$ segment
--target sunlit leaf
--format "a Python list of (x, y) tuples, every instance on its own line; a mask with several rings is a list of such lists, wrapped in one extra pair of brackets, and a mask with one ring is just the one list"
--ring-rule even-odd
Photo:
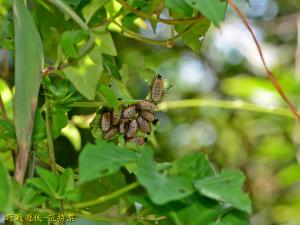
[(78, 50), (76, 46), (76, 44), (83, 40), (88, 36), (88, 32), (84, 30), (79, 30), (77, 31), (68, 31), (64, 32), (61, 38), (60, 43), (61, 48), (65, 55), (69, 57), (76, 58), (79, 56)]
[(113, 56), (117, 56), (117, 51), (115, 47), (114, 42), (110, 33), (111, 32), (107, 32), (103, 33), (98, 33), (95, 35), (96, 40), (95, 41), (98, 46), (99, 46), (102, 53), (105, 54)]
[(223, 21), (227, 5), (226, 1), (218, 0), (184, 0), (186, 3), (192, 7), (200, 12), (210, 20), (214, 25), (218, 27), (220, 22)]
[(103, 68), (102, 63), (102, 59), (101, 52), (98, 46), (95, 46), (86, 56), (79, 60), (79, 62), (64, 69), (63, 70), (67, 79), (71, 81), (79, 92), (84, 95), (87, 99), (92, 100), (94, 99), (98, 82), (101, 76)]

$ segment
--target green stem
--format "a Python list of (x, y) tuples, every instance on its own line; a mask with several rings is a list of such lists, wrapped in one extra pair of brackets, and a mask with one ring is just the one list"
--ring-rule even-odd
[(61, 0), (48, 0), (50, 3), (54, 5), (64, 13), (71, 17), (82, 29), (90, 31), (88, 30), (90, 30), (86, 23), (66, 4)]
[(156, 17), (157, 16), (147, 14), (136, 9), (124, 0), (118, 0), (116, 1), (122, 5), (122, 7), (123, 7), (129, 11), (143, 18), (148, 19), (151, 21), (164, 23), (167, 24), (176, 24), (193, 23), (197, 22), (202, 19), (203, 19), (203, 16), (199, 15), (198, 15), (195, 17), (187, 19), (164, 19)]
[(250, 103), (243, 102), (238, 100), (234, 101), (219, 100), (203, 99), (186, 99), (188, 100), (183, 100), (167, 102), (164, 102), (159, 105), (158, 110), (164, 111), (165, 110), (181, 108), (192, 107), (211, 107), (227, 109), (235, 109), (247, 111), (248, 111), (271, 114), (290, 118), (294, 118), (290, 111), (284, 108), (278, 108), (280, 107), (272, 108), (267, 108)]
[[(251, 103), (243, 102), (238, 100), (232, 101), (225, 100), (203, 99), (188, 99), (184, 100), (164, 102), (159, 104), (158, 110), (162, 111), (167, 110), (180, 108), (193, 107), (208, 107), (228, 109), (232, 109), (248, 111), (262, 113), (271, 114), (290, 118), (294, 118), (290, 111), (284, 108), (277, 107), (275, 108), (268, 108), (264, 107)], [(70, 107), (79, 107), (88, 108), (93, 107), (95, 108), (103, 106), (108, 104), (105, 102), (76, 102), (72, 104), (71, 103)], [(123, 100), (122, 102), (126, 104), (127, 103), (134, 103), (140, 100)]]
[[(117, 190), (117, 191), (111, 193), (100, 197), (93, 200), (88, 200), (90, 201), (76, 203), (72, 204), (70, 208), (76, 208), (76, 209), (89, 207), (95, 205), (100, 204), (115, 198), (128, 192), (134, 189), (139, 186), (139, 182), (135, 182), (130, 184), (129, 185)], [(67, 205), (64, 206), (67, 208)]]
[(52, 136), (51, 126), (50, 119), (50, 114), (49, 116), (50, 110), (50, 106), (46, 96), (45, 102), (46, 108), (45, 112), (46, 122), (46, 130), (48, 146), (49, 155), (50, 163), (51, 168), (54, 173), (57, 173), (55, 158), (54, 147)]
[(157, 40), (146, 38), (142, 36), (137, 33), (130, 30), (122, 26), (118, 23), (115, 21), (111, 22), (113, 23), (117, 26), (128, 35), (128, 37), (144, 42), (149, 44), (156, 45), (166, 45), (167, 43), (167, 41), (165, 40)]
[[(109, 106), (109, 103), (105, 102), (76, 102), (69, 105), (71, 107), (75, 107), (90, 108), (95, 108), (103, 106)], [(131, 104), (136, 103), (141, 100), (122, 100), (122, 103), (125, 104)]]
[(171, 37), (170, 39), (162, 40), (157, 40), (146, 38), (137, 33), (130, 30), (124, 27), (115, 21), (112, 21), (112, 22), (128, 35), (129, 38), (132, 38), (137, 40), (143, 42), (154, 45), (164, 45), (170, 48), (173, 47), (174, 43), (175, 40), (179, 39), (182, 35), (190, 30), (196, 23), (191, 24), (181, 32), (176, 35)]

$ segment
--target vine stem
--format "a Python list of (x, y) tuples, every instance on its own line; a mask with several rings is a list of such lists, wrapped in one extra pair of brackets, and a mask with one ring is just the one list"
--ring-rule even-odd
[(198, 15), (192, 18), (188, 19), (164, 19), (147, 14), (136, 9), (124, 0), (117, 0), (117, 2), (121, 4), (124, 8), (133, 13), (143, 18), (147, 19), (151, 21), (164, 23), (167, 24), (176, 24), (193, 23), (197, 22), (202, 19), (203, 19), (203, 17), (202, 15)]
[(48, 146), (49, 155), (51, 170), (55, 173), (57, 173), (56, 164), (53, 141), (52, 136), (50, 120), (50, 106), (47, 98), (46, 96), (45, 103), (46, 107), (45, 111), (46, 123), (46, 130)]
[(251, 26), (247, 18), (246, 17), (233, 1), (234, 0), (227, 0), (228, 3), (232, 8), (239, 16), (242, 20), (249, 32), (250, 32), (259, 53), (260, 58), (269, 79), (272, 83), (275, 88), (289, 107), (291, 111), (299, 122), (300, 122), (300, 116), (295, 106), (289, 99), (277, 81), (275, 77), (269, 68), (265, 60), (262, 49)]
[[(159, 103), (158, 110), (162, 111), (171, 109), (191, 107), (208, 107), (228, 109), (232, 109), (248, 111), (262, 113), (271, 114), (290, 118), (294, 118), (293, 114), (288, 110), (284, 108), (277, 107), (271, 108), (262, 107), (255, 104), (244, 102), (239, 100), (231, 101), (225, 100), (203, 99), (184, 99), (186, 100), (172, 101)], [(107, 105), (107, 102), (77, 102), (70, 105), (70, 107), (95, 108)], [(124, 100), (123, 103), (134, 103), (139, 100)]]
[(70, 206), (66, 205), (65, 206), (66, 209), (74, 208), (78, 209), (82, 208), (86, 208), (95, 205), (100, 204), (115, 198), (128, 192), (136, 188), (140, 185), (138, 182), (134, 182), (116, 191), (100, 197), (95, 199), (84, 202), (75, 203), (71, 205)]
[(143, 42), (154, 45), (163, 45), (168, 47), (169, 48), (173, 47), (175, 40), (179, 39), (182, 35), (190, 30), (196, 23), (193, 23), (188, 26), (182, 31), (176, 35), (171, 37), (171, 38), (164, 40), (157, 40), (146, 38), (135, 32), (131, 30), (124, 27), (115, 21), (113, 19), (112, 23), (113, 23), (121, 29), (121, 31), (125, 32), (128, 36), (129, 37), (137, 40)]

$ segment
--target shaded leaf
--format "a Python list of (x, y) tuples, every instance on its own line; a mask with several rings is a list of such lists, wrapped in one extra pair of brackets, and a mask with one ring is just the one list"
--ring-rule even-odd
[(100, 140), (95, 145), (87, 144), (82, 151), (79, 158), (79, 163), (80, 181), (83, 182), (91, 181), (95, 179), (109, 175), (116, 172), (123, 166), (129, 162), (136, 160), (136, 154), (124, 148), (119, 147), (115, 144), (106, 142), (107, 141)]
[(242, 188), (244, 180), (244, 176), (241, 172), (232, 170), (227, 170), (223, 169), (220, 175), (204, 178), (195, 182), (195, 186), (199, 192), (203, 195), (216, 200), (230, 205), (235, 208), (250, 214), (251, 212), (251, 203), (247, 194), (243, 192)]
[(109, 73), (115, 78), (119, 80), (121, 80), (122, 79), (120, 73), (119, 74), (119, 69), (116, 64), (114, 57), (104, 54), (103, 55), (103, 62), (104, 66)]
[[(86, 201), (98, 198), (100, 196), (102, 196), (118, 190), (119, 189), (127, 185), (125, 181), (124, 176), (121, 172), (117, 172), (117, 173), (111, 175), (100, 179), (85, 183), (79, 187), (82, 191), (82, 199), (79, 201)], [(97, 213), (101, 212), (113, 206), (113, 205), (117, 205), (120, 199), (116, 198), (101, 204), (99, 204), (89, 208), (89, 211)]]
[(33, 142), (39, 141), (44, 139), (46, 136), (46, 131), (45, 122), (41, 114), (41, 112), (39, 108), (37, 108), (35, 114), (35, 121), (33, 130), (33, 134), (32, 138)]
[(11, 210), (12, 208), (12, 194), (11, 187), (12, 187), (10, 178), (7, 173), (1, 161), (0, 162), (0, 181), (1, 179), (0, 186), (0, 212), (7, 212)]

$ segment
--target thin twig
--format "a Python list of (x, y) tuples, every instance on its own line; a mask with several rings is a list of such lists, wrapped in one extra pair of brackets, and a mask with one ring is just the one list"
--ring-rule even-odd
[(246, 17), (232, 0), (227, 0), (228, 3), (240, 17), (247, 28), (251, 34), (256, 46), (259, 53), (259, 55), (265, 70), (267, 74), (269, 79), (272, 83), (275, 88), (281, 96), (286, 103), (287, 103), (291, 111), (299, 122), (300, 122), (300, 116), (295, 106), (289, 99), (277, 81), (275, 77), (267, 65), (263, 54), (262, 49), (251, 26), (247, 18)]

